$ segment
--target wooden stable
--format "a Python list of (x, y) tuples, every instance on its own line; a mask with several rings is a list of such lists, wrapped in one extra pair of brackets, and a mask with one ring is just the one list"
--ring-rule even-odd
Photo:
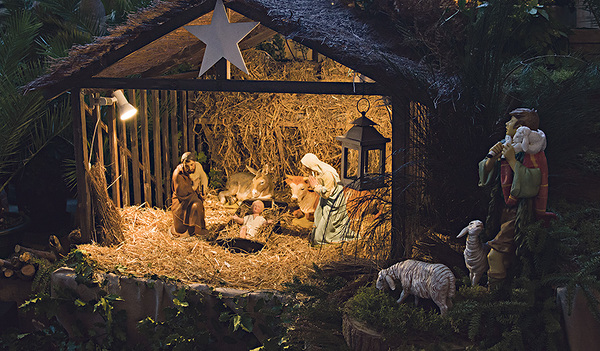
[[(225, 0), (225, 6), (230, 10), (230, 21), (259, 21), (260, 25), (239, 43), (240, 49), (253, 48), (276, 32), (307, 47), (319, 55), (324, 55), (372, 79), (375, 83), (308, 81), (264, 81), (247, 79), (229, 80), (224, 60), (217, 64), (215, 79), (198, 79), (197, 74), (205, 45), (184, 29), (185, 25), (208, 24), (216, 0), (196, 0), (176, 2), (157, 2), (150, 8), (130, 16), (128, 23), (113, 30), (109, 36), (99, 38), (93, 43), (72, 49), (68, 57), (54, 65), (50, 73), (37, 79), (25, 87), (26, 91), (41, 90), (49, 100), (69, 91), (72, 107), (78, 194), (77, 220), (84, 239), (89, 240), (93, 223), (90, 194), (86, 185), (86, 172), (92, 162), (105, 165), (112, 198), (117, 207), (145, 203), (165, 209), (170, 205), (171, 173), (183, 151), (196, 150), (193, 122), (188, 117), (188, 93), (213, 91), (228, 92), (369, 95), (388, 96), (392, 106), (392, 234), (392, 257), (403, 257), (406, 245), (402, 236), (405, 229), (405, 165), (409, 158), (408, 145), (414, 102), (427, 102), (428, 94), (407, 72), (421, 72), (423, 68), (405, 52), (400, 51), (389, 38), (394, 28), (366, 22), (349, 7), (332, 5), (328, 2), (305, 0), (294, 2), (275, 2), (264, 0)], [(92, 99), (117, 89), (123, 89), (130, 103), (139, 109), (136, 120), (124, 122), (117, 119), (115, 106), (93, 106)], [(170, 74), (183, 62), (195, 68), (186, 73)]]
[[(103, 79), (96, 83), (92, 78), (85, 86), (71, 91), (73, 103), (74, 131), (76, 150), (81, 149), (76, 154), (78, 185), (78, 222), (84, 236), (89, 238), (93, 224), (91, 200), (86, 184), (86, 172), (92, 164), (100, 164), (106, 168), (110, 196), (117, 207), (146, 204), (151, 207), (168, 208), (170, 204), (172, 171), (179, 163), (179, 156), (186, 151), (198, 151), (197, 135), (194, 131), (194, 121), (188, 117), (188, 91), (164, 90), (138, 90), (126, 83), (114, 82), (114, 89), (126, 89), (127, 100), (138, 109), (138, 115), (133, 119), (126, 121), (119, 120), (115, 105), (99, 106), (93, 104), (94, 99), (100, 97), (99, 93), (85, 93), (95, 90), (99, 84), (104, 89), (110, 90), (112, 79)], [(371, 95), (384, 95), (385, 90), (374, 83), (323, 83), (285, 82), (278, 84), (263, 82), (268, 88), (262, 92), (281, 93), (299, 92), (317, 94), (362, 95), (367, 92)], [(217, 91), (229, 91), (256, 92), (255, 81), (247, 85), (242, 82), (235, 82), (230, 85), (228, 81), (222, 81)], [(197, 91), (216, 91), (211, 86), (215, 81), (198, 80)], [(166, 82), (154, 82), (159, 84), (174, 83), (170, 80)], [(401, 109), (394, 106), (394, 115)], [(94, 130), (93, 135), (87, 135), (88, 130)], [(393, 134), (398, 135), (396, 127)], [(104, 114), (101, 109), (106, 109)]]

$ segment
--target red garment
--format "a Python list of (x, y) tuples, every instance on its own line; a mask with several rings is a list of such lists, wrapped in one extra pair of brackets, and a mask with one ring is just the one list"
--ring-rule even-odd
[[(536, 219), (543, 219), (547, 216), (546, 211), (548, 196), (548, 170), (546, 157), (544, 152), (542, 151), (535, 154), (529, 154), (525, 153), (522, 163), (526, 168), (536, 168), (540, 169), (541, 175), (541, 181), (539, 190), (537, 195), (534, 199), (534, 204)], [(501, 159), (501, 179), (502, 189), (506, 205), (510, 207), (517, 205), (519, 199), (510, 195), (514, 174), (513, 170), (505, 159)]]

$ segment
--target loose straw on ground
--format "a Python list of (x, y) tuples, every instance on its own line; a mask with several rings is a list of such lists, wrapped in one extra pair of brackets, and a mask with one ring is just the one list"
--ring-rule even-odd
[[(215, 286), (225, 286), (249, 289), (281, 289), (283, 283), (292, 281), (294, 275), (304, 279), (312, 270), (313, 263), (323, 265), (340, 259), (340, 245), (328, 245), (321, 247), (312, 247), (309, 243), (306, 235), (288, 228), (282, 234), (272, 233), (265, 230), (258, 234), (266, 241), (266, 247), (260, 252), (255, 254), (233, 253), (222, 247), (197, 237), (173, 238), (168, 231), (172, 221), (171, 213), (160, 209), (133, 206), (122, 209), (125, 231), (125, 241), (120, 247), (105, 247), (93, 244), (80, 245), (99, 265), (100, 269), (107, 271), (118, 271), (122, 274), (131, 274), (141, 277), (151, 275), (164, 276), (181, 280), (185, 283), (204, 283)], [(220, 229), (221, 236), (229, 237), (235, 236), (240, 227), (227, 222), (233, 211), (224, 207), (211, 195), (205, 202), (207, 226), (212, 231)]]

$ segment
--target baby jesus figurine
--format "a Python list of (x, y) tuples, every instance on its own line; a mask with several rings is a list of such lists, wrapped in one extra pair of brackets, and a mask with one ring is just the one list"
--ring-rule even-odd
[(252, 214), (241, 217), (234, 215), (230, 218), (235, 222), (241, 225), (240, 232), (240, 238), (246, 239), (250, 239), (254, 238), (260, 227), (266, 223), (271, 223), (272, 221), (265, 219), (261, 214), (264, 209), (264, 204), (261, 200), (257, 200), (252, 203), (251, 209)]

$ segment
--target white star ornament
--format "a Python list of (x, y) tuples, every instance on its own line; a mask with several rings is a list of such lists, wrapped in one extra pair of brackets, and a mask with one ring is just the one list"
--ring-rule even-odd
[(247, 69), (239, 48), (238, 43), (251, 31), (260, 23), (258, 22), (252, 22), (230, 23), (225, 10), (222, 0), (217, 0), (210, 25), (196, 25), (184, 26), (184, 28), (206, 44), (205, 52), (202, 61), (199, 76), (203, 74), (223, 57), (248, 75)]

